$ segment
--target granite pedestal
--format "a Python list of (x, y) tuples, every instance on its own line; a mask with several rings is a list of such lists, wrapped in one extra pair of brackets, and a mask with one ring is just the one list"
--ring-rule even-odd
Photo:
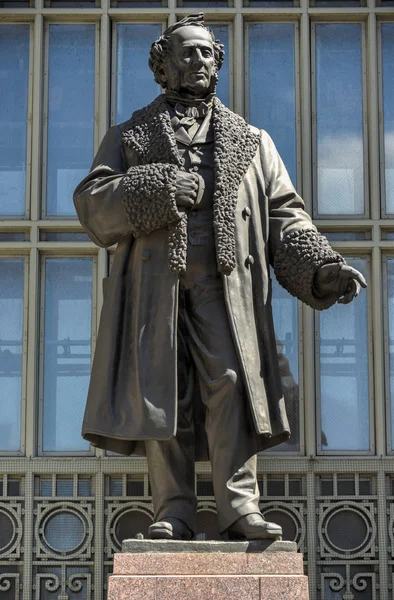
[(309, 600), (307, 578), (303, 573), (302, 555), (296, 552), (296, 543), (262, 540), (246, 542), (192, 541), (136, 540), (124, 540), (121, 553), (115, 554), (114, 567), (114, 574), (109, 577), (108, 600), (274, 600)]

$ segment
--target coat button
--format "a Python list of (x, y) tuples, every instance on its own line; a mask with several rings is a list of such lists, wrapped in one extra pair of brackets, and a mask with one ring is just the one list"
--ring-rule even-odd
[(143, 261), (146, 261), (150, 260), (151, 256), (151, 250), (149, 249), (143, 249), (141, 256)]
[(192, 210), (190, 213), (192, 217), (196, 217), (197, 216), (197, 212), (196, 210)]
[(253, 265), (254, 263), (254, 257), (251, 255), (249, 255), (246, 260), (246, 262), (245, 260), (247, 266), (249, 265)]
[(251, 215), (251, 209), (249, 207), (245, 207), (243, 210), (243, 214), (244, 218), (252, 216)]

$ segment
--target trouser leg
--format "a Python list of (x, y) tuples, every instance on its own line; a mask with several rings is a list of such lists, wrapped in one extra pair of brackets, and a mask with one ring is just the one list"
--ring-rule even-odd
[(177, 432), (176, 436), (168, 440), (145, 440), (147, 461), (154, 509), (154, 520), (157, 522), (169, 517), (174, 517), (183, 521), (194, 534), (195, 530), (197, 499), (195, 493), (195, 482), (194, 467), (195, 459), (193, 413), (192, 399), (193, 383), (189, 366), (184, 362), (178, 368), (182, 377), (180, 384), (180, 397), (178, 401), (178, 411)]
[(185, 311), (185, 321), (188, 332), (188, 342), (199, 379), (202, 399), (207, 408), (206, 421), (206, 429), (220, 530), (223, 531), (243, 515), (259, 512), (259, 493), (256, 474), (256, 447), (249, 417), (250, 413), (244, 388), (238, 359), (231, 333), (225, 306), (222, 281), (220, 277), (211, 277), (195, 278), (187, 293)]

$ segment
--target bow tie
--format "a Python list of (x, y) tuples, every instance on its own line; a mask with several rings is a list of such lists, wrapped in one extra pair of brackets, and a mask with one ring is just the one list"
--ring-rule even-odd
[(201, 102), (197, 107), (193, 106), (185, 106), (179, 103), (176, 104), (174, 108), (176, 116), (179, 118), (181, 125), (185, 126), (191, 126), (195, 123), (197, 119), (201, 118), (205, 118), (209, 111), (210, 106), (204, 102)]

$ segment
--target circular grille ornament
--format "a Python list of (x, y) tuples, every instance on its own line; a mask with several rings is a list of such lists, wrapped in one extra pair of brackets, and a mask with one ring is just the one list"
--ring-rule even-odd
[(302, 551), (304, 547), (304, 543), (306, 532), (304, 517), (305, 508), (302, 503), (295, 503), (291, 504), (280, 501), (273, 502), (263, 503), (260, 506), (261, 513), (266, 521), (270, 521), (276, 523), (282, 527), (283, 531), (283, 539), (296, 542), (298, 549)]
[(353, 502), (348, 502), (338, 505), (324, 505), (324, 510), (319, 522), (319, 536), (322, 542), (321, 555), (323, 556), (332, 555), (346, 557), (355, 557), (360, 555), (365, 556), (369, 554), (373, 555), (375, 550), (374, 547), (376, 535), (376, 525), (373, 516), (373, 507), (364, 504)]
[(90, 551), (93, 533), (93, 528), (89, 513), (86, 512), (82, 506), (77, 506), (73, 503), (69, 502), (68, 503), (56, 504), (45, 508), (41, 513), (36, 523), (36, 538), (38, 538), (39, 544), (37, 551), (37, 556), (50, 555), (56, 558), (63, 558), (85, 557)]
[(142, 533), (146, 539), (148, 536), (148, 527), (152, 524), (153, 518), (152, 512), (142, 503), (126, 503), (120, 506), (109, 506), (107, 510), (110, 515), (111, 509), (115, 509), (107, 522), (106, 533), (112, 551), (116, 552), (121, 549), (122, 541), (134, 537), (138, 533)]
[(64, 510), (48, 516), (43, 527), (43, 538), (47, 545), (55, 552), (70, 552), (75, 551), (80, 547), (84, 540), (86, 533), (86, 527), (80, 516), (69, 510)]
[(11, 506), (4, 505), (0, 505), (0, 556), (8, 556), (20, 545), (22, 536), (22, 524), (18, 515), (12, 508)]

